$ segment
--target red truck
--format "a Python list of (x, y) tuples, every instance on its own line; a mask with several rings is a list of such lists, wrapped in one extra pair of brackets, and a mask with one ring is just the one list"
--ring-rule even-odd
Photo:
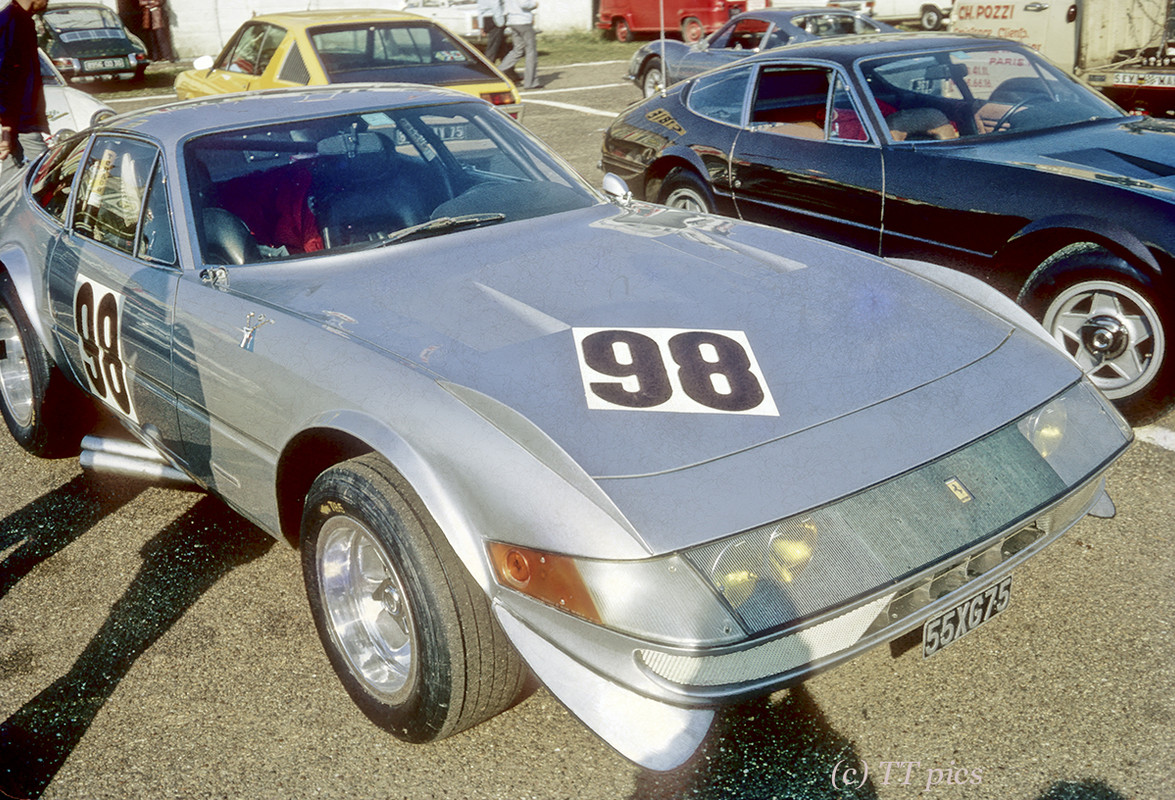
[(746, 10), (746, 0), (711, 0), (707, 2), (691, 2), (687, 0), (600, 0), (597, 27), (611, 32), (619, 42), (629, 41), (634, 33), (657, 33), (679, 30), (683, 41), (693, 42), (714, 31), (733, 16)]

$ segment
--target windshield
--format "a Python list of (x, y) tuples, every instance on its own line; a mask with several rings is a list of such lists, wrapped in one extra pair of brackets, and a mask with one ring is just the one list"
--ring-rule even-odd
[(547, 215), (595, 204), (599, 199), (581, 178), (501, 113), (483, 104), (472, 102), (429, 107), (382, 110), (218, 133), (189, 140), (183, 150), (194, 218), (205, 264), (242, 264), (450, 235), (472, 228)]
[(485, 62), (477, 57), (461, 42), (430, 22), (411, 23), (389, 22), (317, 27), (308, 33), (331, 83), (383, 81), (403, 81), (444, 84), (501, 80)]
[(1090, 120), (1122, 117), (1125, 113), (1097, 94), (1028, 51), (1011, 48), (990, 48), (863, 59), (859, 65), (893, 141), (944, 140), (1047, 129)]

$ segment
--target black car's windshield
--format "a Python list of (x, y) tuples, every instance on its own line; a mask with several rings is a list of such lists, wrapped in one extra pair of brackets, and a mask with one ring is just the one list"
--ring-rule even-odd
[[(439, 106), (383, 110), (216, 133), (189, 140), (183, 149), (193, 215), (205, 264), (238, 264), (365, 247), (426, 236), (444, 236), (473, 227), (546, 215), (592, 205), (600, 200), (581, 178), (499, 112), (478, 102)], [(411, 228), (413, 234), (396, 235)]]
[(861, 60), (860, 68), (893, 141), (944, 140), (1047, 129), (1090, 120), (1122, 117), (1124, 112), (1037, 56), (1019, 48), (989, 48), (910, 54)]

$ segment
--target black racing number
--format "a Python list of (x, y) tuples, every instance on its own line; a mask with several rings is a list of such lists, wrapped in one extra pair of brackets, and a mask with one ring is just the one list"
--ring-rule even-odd
[(697, 403), (720, 411), (739, 412), (755, 408), (764, 401), (764, 393), (760, 382), (751, 370), (751, 361), (740, 343), (722, 334), (708, 331), (694, 331), (677, 334), (668, 341), (672, 358), (679, 368), (678, 375), (683, 391)]
[(666, 402), (672, 396), (672, 389), (657, 341), (647, 336), (633, 331), (609, 330), (591, 334), (584, 338), (582, 345), (585, 363), (599, 373), (618, 378), (636, 378), (636, 390), (630, 390), (621, 382), (592, 382), (589, 387), (599, 397), (609, 403), (631, 408), (650, 408)]
[(131, 413), (130, 398), (125, 379), (124, 365), (120, 355), (121, 351), (118, 306), (115, 294), (107, 292), (95, 303), (93, 284), (86, 282), (79, 287), (75, 301), (75, 325), (81, 344), (84, 368), (95, 392), (104, 399), (110, 400), (127, 415)]
[(95, 312), (93, 286), (87, 282), (79, 287), (75, 300), (75, 328), (81, 341), (82, 358), (86, 374), (96, 394), (106, 397), (106, 391), (101, 364), (101, 352), (95, 326), (96, 313)]

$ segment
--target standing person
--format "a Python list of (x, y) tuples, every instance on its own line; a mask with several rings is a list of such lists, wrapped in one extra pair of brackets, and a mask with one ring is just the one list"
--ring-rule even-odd
[(27, 161), (46, 151), (45, 137), (49, 131), (39, 60), (37, 36), (33, 17), (46, 9), (49, 0), (11, 0), (8, 6), (0, 10), (0, 181), (6, 180)]
[(505, 42), (505, 17), (502, 0), (478, 0), (477, 10), (480, 20), (481, 28), (486, 37), (485, 57), (493, 63), (498, 63), (504, 54)]
[(141, 12), (141, 25), (147, 40), (148, 55), (152, 61), (170, 62), (175, 60), (172, 49), (168, 11), (165, 0), (139, 0)]
[(506, 25), (510, 30), (514, 46), (501, 63), (501, 69), (509, 74), (520, 58), (525, 58), (522, 89), (536, 89), (541, 87), (537, 80), (537, 46), (534, 25), (534, 10), (538, 5), (537, 0), (503, 0), (506, 18)]

